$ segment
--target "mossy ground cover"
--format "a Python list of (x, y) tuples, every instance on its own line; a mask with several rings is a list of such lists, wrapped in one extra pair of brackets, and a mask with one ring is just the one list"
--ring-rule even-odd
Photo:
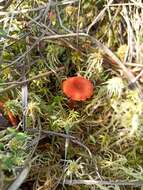
[[(0, 80), (0, 106), (1, 116), (10, 121), (5, 125), (0, 122), (0, 190), (44, 190), (63, 189), (76, 190), (81, 189), (85, 190), (92, 189), (106, 190), (139, 189), (143, 189), (143, 99), (142, 88), (143, 48), (142, 44), (143, 38), (143, 5), (141, 1), (89, 0), (50, 0), (14, 1), (0, 2)], [(91, 81), (94, 87), (94, 91), (92, 97), (84, 101), (76, 101), (72, 107), (69, 98), (63, 93), (62, 86), (63, 81), (72, 76), (81, 76)]]

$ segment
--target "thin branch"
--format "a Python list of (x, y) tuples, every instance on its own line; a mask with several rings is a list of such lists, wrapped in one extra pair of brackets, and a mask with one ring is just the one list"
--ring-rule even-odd
[[(23, 14), (29, 12), (38, 11), (44, 9), (48, 8), (46, 7), (48, 6), (42, 6), (35, 8), (31, 9), (27, 9), (17, 10), (13, 11), (15, 10), (9, 11), (2, 11), (0, 12), (0, 16), (4, 16), (14, 14), (14, 15), (19, 14)], [(58, 5), (59, 6), (71, 4), (80, 1), (78, 0), (71, 0), (67, 1), (62, 1), (57, 4)], [(51, 6), (55, 6), (56, 4), (55, 2), (52, 2)]]
[(79, 21), (81, 9), (81, 0), (79, 0), (78, 7), (77, 20), (76, 32), (77, 34), (76, 40), (77, 42), (77, 46), (78, 48), (79, 38), (78, 34), (79, 32)]
[(114, 181), (94, 180), (66, 180), (65, 179), (64, 184), (69, 185), (89, 185), (87, 186), (95, 185), (99, 185), (97, 184), (104, 185), (112, 185), (127, 186), (132, 186), (139, 187), (143, 185), (143, 181), (126, 181), (122, 180)]
[(41, 39), (45, 34), (46, 33), (42, 33), (42, 35), (38, 38), (37, 39), (33, 44), (28, 50), (28, 51), (25, 52), (19, 57), (13, 61), (8, 65), (2, 68), (0, 72), (3, 70), (4, 70), (9, 67), (13, 65), (19, 61), (20, 61), (33, 49), (37, 44), (38, 43), (39, 43)]
[(72, 33), (74, 32), (70, 30), (64, 26), (60, 15), (59, 7), (57, 6), (56, 5), (57, 18), (58, 16), (59, 23), (61, 27), (62, 28), (67, 32)]
[(95, 22), (96, 23), (102, 18), (103, 18), (104, 15), (109, 5), (111, 5), (114, 0), (110, 0), (108, 3), (108, 5), (101, 11), (100, 12), (95, 18), (92, 22), (88, 27), (87, 30), (87, 35), (94, 24), (95, 26)]
[[(7, 87), (7, 88), (0, 90), (0, 93), (3, 93), (14, 88), (15, 88), (20, 85), (20, 86), (27, 83), (32, 82), (34, 80), (38, 80), (40, 78), (45, 77), (53, 73), (53, 71), (49, 71), (45, 72), (35, 76), (23, 81), (18, 82), (14, 82), (14, 84)], [(58, 71), (64, 70), (64, 67), (61, 67), (57, 69), (56, 68), (55, 72), (60, 72)]]
[(9, 186), (7, 190), (15, 190), (19, 189), (20, 186), (24, 181), (27, 177), (29, 172), (30, 172), (31, 166), (31, 161), (30, 164), (26, 165), (23, 169), (22, 171), (14, 182)]
[(134, 6), (138, 7), (143, 8), (143, 5), (140, 3), (135, 2), (133, 3), (120, 3), (114, 4), (114, 3), (110, 5), (105, 5), (105, 7), (108, 6), (113, 7), (126, 6)]
[(2, 9), (0, 10), (5, 10), (12, 4), (13, 0), (7, 0), (9, 1), (4, 1), (5, 3)]
[[(91, 159), (92, 157), (92, 155), (88, 147), (82, 143), (78, 140), (76, 139), (77, 138), (71, 135), (69, 135), (62, 133), (60, 133), (52, 131), (41, 130), (41, 135), (43, 133), (48, 135), (51, 136), (58, 136), (63, 138), (70, 139), (73, 143), (77, 144), (85, 149), (86, 149), (86, 150), (88, 153)], [(26, 131), (33, 132), (37, 132), (40, 130), (36, 129), (28, 129)], [(36, 143), (35, 141), (34, 145)]]
[(141, 70), (141, 72), (137, 75), (132, 83), (134, 83), (138, 81), (139, 79), (143, 74), (143, 70)]
[[(62, 43), (63, 46), (63, 42), (65, 44), (72, 49), (73, 49), (78, 52), (79, 52), (79, 50), (82, 55), (86, 55), (85, 54), (75, 47), (75, 46), (68, 42), (68, 40), (61, 38), (60, 38), (58, 42), (55, 42), (55, 41), (51, 39), (47, 40), (51, 42), (49, 43), (53, 42), (51, 43)], [(36, 25), (41, 27), (41, 31), (43, 26), (47, 31), (50, 31), (45, 34), (48, 34), (49, 32), (53, 35), (55, 35), (57, 34), (44, 24), (42, 23), (38, 23), (40, 22), (34, 21), (36, 20), (28, 16), (26, 16), (26, 17), (36, 24)]]

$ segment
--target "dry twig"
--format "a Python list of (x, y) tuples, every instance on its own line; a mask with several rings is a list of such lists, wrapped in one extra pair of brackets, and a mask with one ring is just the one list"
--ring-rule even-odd
[(40, 78), (45, 77), (55, 72), (58, 72), (64, 70), (64, 67), (61, 67), (59, 68), (53, 72), (54, 71), (48, 71), (35, 76), (30, 78), (23, 81), (17, 82), (13, 82), (13, 84), (4, 89), (0, 90), (0, 93), (3, 93), (14, 88), (15, 88), (20, 85), (20, 86), (27, 83), (32, 82), (34, 80), (38, 80)]
[(65, 179), (64, 184), (71, 185), (86, 185), (90, 186), (95, 185), (112, 185), (116, 186), (114, 185), (123, 186), (130, 186), (139, 187), (143, 185), (143, 182), (141, 181), (126, 181), (122, 180), (114, 181), (94, 180), (66, 180)]

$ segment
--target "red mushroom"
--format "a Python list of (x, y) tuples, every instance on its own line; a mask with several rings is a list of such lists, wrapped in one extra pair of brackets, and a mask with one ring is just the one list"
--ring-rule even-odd
[[(17, 124), (17, 119), (16, 118), (11, 111), (7, 111), (6, 116), (7, 114), (8, 119), (13, 126), (16, 126)], [(0, 110), (4, 110), (5, 107), (5, 103), (1, 101), (0, 102)]]
[(87, 79), (81, 76), (77, 76), (73, 77), (70, 77), (64, 81), (63, 82), (62, 87), (63, 91), (67, 97), (69, 97), (71, 101), (84, 101), (89, 98), (93, 95), (93, 85), (90, 80)]

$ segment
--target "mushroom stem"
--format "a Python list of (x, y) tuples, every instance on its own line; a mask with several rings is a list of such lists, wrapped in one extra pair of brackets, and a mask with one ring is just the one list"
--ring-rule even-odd
[(76, 104), (76, 101), (71, 99), (69, 99), (68, 104), (68, 105), (70, 109), (74, 109)]

